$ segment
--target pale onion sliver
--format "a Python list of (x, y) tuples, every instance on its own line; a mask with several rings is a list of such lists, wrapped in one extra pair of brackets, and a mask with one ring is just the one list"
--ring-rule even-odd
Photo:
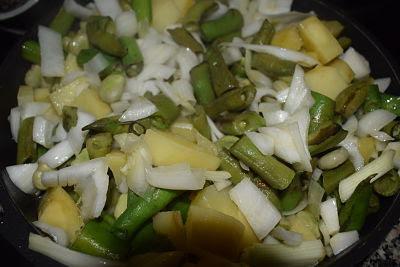
[(62, 35), (49, 28), (43, 26), (39, 26), (38, 35), (39, 43), (40, 47), (41, 63), (41, 75), (48, 77), (61, 77), (65, 74), (64, 65), (64, 56), (62, 40)]

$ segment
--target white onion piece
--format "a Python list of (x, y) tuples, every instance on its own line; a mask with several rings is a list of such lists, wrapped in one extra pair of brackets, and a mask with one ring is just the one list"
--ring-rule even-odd
[(119, 120), (121, 122), (125, 122), (136, 121), (141, 119), (146, 118), (152, 115), (158, 111), (157, 107), (150, 101), (144, 97), (138, 97), (132, 100), (130, 107), (122, 114), (122, 115)]
[(271, 231), (279, 222), (281, 218), (281, 214), (276, 208), (265, 196), (257, 187), (257, 186), (252, 183), (250, 179), (246, 178), (229, 191), (230, 197), (237, 206), (246, 218), (253, 230), (256, 235), (260, 240), (267, 236)]
[(203, 173), (205, 179), (211, 181), (218, 182), (228, 180), (230, 177), (231, 179), (231, 174), (229, 172), (223, 171), (204, 171), (204, 175)]
[(207, 121), (210, 128), (211, 132), (212, 141), (214, 142), (218, 140), (223, 137), (224, 137), (224, 134), (220, 131), (211, 118), (207, 116)]
[(176, 70), (175, 68), (164, 65), (156, 64), (148, 64), (150, 65), (145, 65), (141, 73), (138, 75), (137, 80), (140, 81), (146, 81), (151, 79), (160, 80), (166, 80), (170, 78), (175, 72)]
[(96, 74), (100, 73), (102, 71), (108, 67), (109, 63), (107, 59), (100, 53), (97, 53), (95, 56), (86, 63), (84, 64), (84, 68), (86, 72)]
[(239, 61), (243, 57), (241, 51), (240, 53), (240, 49), (233, 47), (229, 47), (222, 50), (222, 55), (226, 64), (229, 65), (233, 64), (235, 62)]
[(387, 150), (382, 153), (380, 157), (379, 157), (362, 168), (339, 183), (339, 192), (340, 198), (342, 202), (346, 202), (351, 196), (354, 192), (357, 186), (363, 181), (370, 178), (372, 174), (374, 177), (370, 180), (370, 184), (371, 183), (378, 179), (393, 168), (393, 160), (395, 153), (393, 150)]
[(352, 47), (350, 47), (344, 54), (339, 57), (348, 64), (353, 71), (356, 79), (360, 79), (365, 77), (369, 75), (371, 71), (370, 68), (369, 62), (359, 53)]
[(239, 161), (239, 163), (240, 167), (246, 171), (250, 171), (250, 168), (245, 164), (241, 161)]
[(40, 48), (41, 62), (41, 75), (48, 77), (61, 77), (65, 74), (64, 65), (64, 58), (62, 42), (62, 36), (58, 33), (51, 29), (43, 26), (39, 26), (38, 31), (38, 36)]
[(114, 139), (122, 152), (129, 153), (135, 152), (142, 144), (141, 139), (140, 137), (132, 133), (124, 133), (120, 134), (114, 135)]
[[(143, 97), (146, 92), (150, 92), (154, 95), (157, 95), (160, 91), (156, 84), (156, 81), (152, 80), (146, 81), (140, 81), (135, 78), (129, 78), (131, 79), (127, 79), (127, 81), (125, 89), (126, 89), (125, 93), (129, 92), (133, 95), (138, 95)], [(125, 99), (121, 98), (121, 100), (130, 100), (131, 98), (129, 95), (128, 99)]]
[(380, 92), (383, 93), (388, 89), (391, 83), (391, 78), (389, 77), (385, 78), (375, 79), (374, 81), (374, 85), (375, 83), (378, 87)]
[(116, 32), (118, 36), (123, 36), (132, 37), (137, 33), (138, 29), (138, 25), (136, 16), (134, 12), (128, 11), (126, 11), (121, 13), (116, 17), (115, 22), (116, 28)]
[[(190, 71), (192, 68), (200, 63), (195, 53), (194, 53), (189, 49), (184, 48), (180, 48), (179, 51), (176, 56), (176, 60), (180, 70), (182, 80), (183, 79), (190, 80)], [(239, 52), (241, 58), (241, 56), (240, 51), (235, 51)], [(237, 53), (236, 54), (236, 58), (238, 57)]]
[(171, 45), (163, 43), (158, 44), (142, 48), (141, 50), (143, 54), (143, 57), (145, 66), (148, 65), (162, 65), (167, 63), (170, 59), (175, 57), (178, 53), (178, 49), (175, 45)]
[(342, 126), (343, 129), (347, 131), (348, 131), (349, 134), (352, 134), (356, 132), (358, 128), (358, 122), (357, 118), (353, 115), (351, 117), (347, 119), (347, 120)]
[(386, 146), (385, 150), (394, 150), (395, 152), (395, 154), (393, 160), (393, 164), (395, 168), (399, 170), (400, 168), (400, 142), (391, 142)]
[(41, 163), (47, 164), (50, 168), (56, 168), (63, 164), (65, 162), (74, 155), (74, 151), (69, 141), (68, 140), (64, 140), (53, 147), (40, 157), (38, 161)]
[(40, 221), (35, 221), (31, 223), (42, 231), (50, 235), (55, 242), (60, 245), (64, 247), (67, 247), (69, 244), (69, 239), (65, 231), (61, 228), (57, 227), (44, 223)]
[(258, 9), (261, 14), (268, 15), (272, 15), (286, 13), (290, 11), (291, 9), (292, 4), (293, 0), (259, 0), (259, 7)]
[(110, 16), (114, 21), (121, 12), (122, 14), (122, 10), (119, 4), (118, 0), (94, 0), (96, 6), (102, 16)]
[(223, 43), (222, 45), (230, 47), (234, 47), (247, 49), (256, 52), (261, 53), (265, 53), (270, 54), (284, 60), (295, 62), (303, 65), (307, 67), (311, 67), (320, 64), (317, 60), (303, 53), (288, 49), (270, 45), (259, 45), (249, 44), (242, 42), (232, 42), (230, 43)]
[(359, 149), (358, 144), (358, 138), (352, 135), (348, 134), (346, 137), (339, 145), (346, 149), (349, 155), (350, 160), (353, 164), (356, 171), (360, 170), (364, 165), (364, 159)]
[(12, 136), (14, 141), (17, 142), (18, 140), (18, 136), (21, 120), (21, 114), (20, 109), (19, 107), (15, 107), (10, 110), (10, 114), (8, 118), (10, 125)]
[(275, 238), (282, 241), (282, 243), (286, 244), (286, 245), (294, 247), (300, 245), (303, 241), (302, 235), (298, 233), (291, 231), (289, 231), (280, 226), (277, 226), (276, 228), (271, 231), (270, 235)]
[(46, 119), (41, 116), (37, 116), (34, 120), (33, 127), (33, 141), (47, 148), (49, 148), (53, 145), (52, 138), (52, 134), (54, 129), (56, 125), (50, 121)]
[(302, 170), (309, 172), (312, 172), (311, 159), (307, 144), (304, 143), (302, 136), (300, 132), (299, 124), (297, 123), (292, 123), (286, 126), (291, 135), (292, 139), (297, 151), (300, 158), (300, 162), (299, 160), (301, 171)]
[(274, 151), (274, 141), (271, 137), (267, 135), (262, 133), (253, 132), (249, 132), (245, 134), (257, 148), (262, 154), (267, 155), (272, 155)]
[(360, 137), (364, 137), (371, 134), (376, 132), (383, 128), (386, 125), (394, 120), (397, 116), (394, 114), (388, 111), (382, 109), (378, 109), (371, 112), (366, 113), (360, 120), (358, 126), (358, 130), (357, 132)]
[(296, 214), (301, 211), (305, 209), (308, 205), (308, 200), (306, 196), (305, 196), (294, 209), (290, 211), (286, 211), (282, 212), (282, 215), (287, 216), (293, 215)]
[(338, 233), (331, 238), (330, 241), (330, 245), (335, 256), (341, 252), (355, 243), (359, 240), (359, 236), (357, 231), (348, 231), (350, 232), (346, 232)]
[(269, 235), (265, 237), (262, 243), (264, 244), (271, 245), (277, 244), (281, 244), (281, 242), (272, 236), (270, 235)]
[(27, 118), (32, 117), (39, 116), (37, 115), (42, 115), (51, 107), (50, 103), (40, 102), (32, 102), (24, 104), (20, 107), (21, 121), (22, 121)]
[(82, 128), (94, 122), (96, 118), (92, 115), (88, 113), (78, 110), (77, 112), (77, 116), (78, 118), (77, 123), (75, 127), (71, 128), (68, 134), (68, 140), (76, 156), (80, 153), (88, 131), (82, 131)]
[(32, 194), (36, 192), (37, 191), (34, 186), (32, 180), (33, 175), (37, 168), (38, 168), (38, 164), (36, 163), (32, 163), (28, 164), (23, 164), (10, 166), (6, 167), (6, 170), (12, 182), (22, 191), (27, 194)]
[(388, 134), (382, 131), (373, 131), (369, 134), (377, 140), (383, 142), (391, 141), (395, 139), (394, 138)]
[(214, 20), (220, 17), (225, 14), (228, 10), (228, 7), (220, 2), (219, 1), (215, 2), (218, 4), (218, 9), (205, 18), (206, 21), (210, 20)]
[(281, 110), (276, 110), (278, 111), (266, 112), (262, 112), (264, 118), (266, 122), (266, 124), (272, 126), (280, 124), (284, 122), (288, 119), (290, 115), (288, 112)]
[(242, 34), (240, 35), (244, 38), (246, 38), (251, 36), (257, 33), (260, 29), (263, 23), (263, 20), (256, 20), (244, 26), (241, 31)]
[(217, 191), (220, 191), (230, 186), (233, 183), (229, 180), (224, 180), (222, 181), (218, 181), (214, 182), (214, 185)]
[(325, 224), (330, 235), (333, 235), (339, 232), (340, 228), (339, 221), (337, 205), (336, 200), (335, 198), (331, 198), (321, 203), (320, 208), (320, 210), (321, 216)]
[(47, 238), (36, 234), (30, 233), (29, 236), (29, 243), (28, 247), (32, 250), (42, 254), (51, 258), (67, 266), (76, 267), (85, 267), (89, 266), (94, 267), (102, 267), (106, 266), (113, 267), (120, 267), (125, 266), (125, 264), (100, 258), (72, 250), (59, 245)]
[(307, 197), (308, 195), (308, 207), (310, 212), (317, 218), (319, 217), (320, 213), (320, 205), (325, 192), (324, 188), (316, 181), (312, 180), (310, 180)]
[(276, 96), (277, 101), (281, 103), (285, 103), (289, 94), (289, 88), (282, 90), (277, 93)]
[(330, 235), (328, 231), (327, 227), (323, 220), (321, 220), (319, 224), (319, 229), (323, 237), (324, 244), (325, 246), (329, 246), (330, 240)]
[(190, 166), (186, 163), (182, 163), (166, 166), (160, 166), (152, 169), (147, 177), (147, 180), (149, 184), (155, 187), (176, 190), (199, 190), (203, 188), (205, 183), (205, 179), (202, 172), (198, 172), (191, 170)]
[(55, 133), (52, 139), (52, 141), (57, 143), (62, 141), (66, 139), (68, 135), (63, 126), (60, 122), (56, 128)]
[(122, 115), (122, 113), (128, 109), (130, 105), (130, 103), (128, 101), (124, 100), (122, 101), (120, 101), (112, 103), (110, 105), (112, 109), (114, 114)]
[(187, 111), (194, 112), (194, 110), (193, 106), (196, 102), (193, 91), (193, 88), (189, 80), (185, 79), (178, 79), (174, 81), (171, 84), (173, 91), (179, 100), (179, 104), (183, 106)]
[(147, 181), (147, 177), (151, 170), (151, 162), (145, 154), (146, 152), (144, 148), (140, 146), (134, 154), (128, 158), (128, 162), (129, 168), (127, 175), (127, 179), (126, 180), (128, 188), (134, 192), (143, 198), (145, 194), (150, 187), (150, 185)]
[(76, 3), (75, 0), (65, 0), (64, 3), (64, 8), (67, 12), (80, 19), (85, 19), (92, 15), (93, 15), (93, 11), (90, 9), (80, 5), (81, 4)]
[(314, 101), (311, 95), (311, 91), (306, 84), (304, 78), (304, 70), (298, 65), (296, 65), (295, 71), (293, 75), (292, 81), (286, 101), (283, 109), (291, 114), (293, 114), (301, 108), (304, 107), (310, 107), (313, 105)]

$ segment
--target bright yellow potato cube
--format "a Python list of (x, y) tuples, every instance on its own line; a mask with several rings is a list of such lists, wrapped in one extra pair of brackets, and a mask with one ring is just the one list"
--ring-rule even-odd
[(318, 66), (313, 69), (309, 71), (305, 74), (305, 79), (306, 83), (310, 88), (311, 90), (327, 96), (333, 100), (335, 100), (338, 95), (346, 88), (348, 87), (349, 83), (346, 82), (337, 70), (336, 68), (328, 66)]
[(83, 225), (83, 221), (80, 215), (80, 211), (77, 205), (66, 191), (60, 187), (56, 187), (48, 190), (43, 198), (40, 203), (39, 210), (38, 219), (39, 221), (55, 227), (58, 227), (66, 231), (67, 234), (71, 243), (76, 239), (77, 234), (80, 230)]
[(160, 32), (162, 32), (167, 26), (172, 25), (178, 22), (183, 16), (181, 12), (173, 0), (152, 0), (152, 26)]
[(346, 82), (349, 83), (354, 79), (354, 75), (355, 75), (353, 71), (348, 64), (344, 61), (338, 58), (334, 60), (327, 66), (330, 66), (336, 68), (339, 73)]
[(76, 56), (70, 53), (66, 57), (64, 65), (65, 67), (65, 73), (67, 74), (73, 72), (80, 71), (82, 70), (79, 66), (77, 62), (77, 60)]
[(121, 168), (126, 164), (127, 160), (126, 154), (118, 150), (114, 150), (112, 151), (106, 155), (107, 164), (111, 170), (116, 183), (117, 187), (122, 183), (125, 178), (124, 174), (122, 173)]
[(111, 107), (101, 99), (98, 93), (95, 89), (89, 88), (87, 89), (82, 91), (80, 95), (74, 100), (74, 106), (76, 106), (82, 110), (84, 111), (92, 114), (98, 119), (106, 117), (106, 116), (112, 112)]
[(153, 164), (156, 166), (162, 166), (183, 163), (188, 163), (193, 168), (200, 168), (208, 170), (215, 170), (219, 167), (220, 159), (216, 156), (205, 152), (202, 148), (195, 144), (188, 141), (181, 137), (168, 132), (164, 132), (156, 130), (149, 129), (144, 136), (144, 139), (148, 146), (153, 159)]
[(281, 47), (293, 50), (298, 51), (302, 48), (303, 44), (303, 41), (299, 34), (298, 28), (296, 26), (293, 26), (286, 28), (275, 33), (271, 43), (272, 45)]
[(329, 62), (344, 52), (342, 48), (336, 39), (322, 22), (316, 17), (312, 16), (299, 23), (299, 29), (300, 35), (304, 42), (304, 46), (307, 50), (311, 51), (316, 52), (321, 63), (325, 64)]
[(365, 163), (369, 163), (368, 162), (372, 156), (376, 151), (375, 143), (375, 139), (372, 137), (363, 137), (358, 139), (358, 147), (360, 152), (363, 157)]
[(50, 102), (50, 89), (48, 88), (37, 88), (35, 89), (34, 90), (34, 100), (38, 102)]

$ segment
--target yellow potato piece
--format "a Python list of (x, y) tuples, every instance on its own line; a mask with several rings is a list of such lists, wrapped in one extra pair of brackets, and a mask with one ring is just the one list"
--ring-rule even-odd
[(353, 71), (348, 64), (344, 61), (340, 59), (336, 59), (330, 63), (329, 63), (328, 67), (329, 66), (336, 68), (339, 73), (346, 82), (349, 83), (354, 79), (354, 75), (355, 75)]
[(309, 241), (318, 239), (320, 236), (318, 225), (316, 221), (310, 213), (306, 211), (302, 211), (294, 215), (290, 215), (292, 216), (287, 217), (290, 224), (290, 229), (288, 230), (293, 231), (302, 234), (304, 240)]
[(254, 233), (251, 227), (244, 216), (233, 201), (231, 200), (229, 195), (229, 191), (232, 187), (226, 188), (218, 192), (214, 185), (210, 185), (199, 192), (194, 199), (191, 204), (197, 206), (205, 208), (213, 209), (220, 212), (225, 214), (231, 216), (239, 221), (243, 224), (244, 228), (243, 236), (241, 242), (241, 249), (248, 247), (255, 243), (259, 243), (258, 239)]
[(160, 212), (153, 217), (153, 227), (156, 233), (163, 235), (168, 237), (175, 246), (176, 248), (180, 249), (184, 249), (185, 245), (185, 230), (182, 219), (180, 211), (166, 211), (164, 212)]
[(183, 17), (191, 7), (194, 5), (195, 1), (196, 0), (173, 0), (173, 1), (175, 5), (179, 10), (182, 14)]
[(121, 171), (121, 168), (126, 164), (127, 160), (126, 154), (120, 151), (116, 150), (115, 150), (113, 151), (112, 151), (106, 155), (107, 164), (111, 170), (112, 171), (117, 187), (122, 182), (125, 176), (124, 175)]
[(358, 147), (360, 152), (363, 157), (365, 163), (369, 163), (368, 162), (372, 156), (376, 151), (375, 143), (375, 139), (372, 137), (363, 137), (358, 139)]
[(201, 147), (169, 132), (165, 132), (149, 129), (144, 136), (144, 140), (148, 146), (153, 159), (153, 164), (156, 166), (162, 166), (183, 163), (188, 163), (193, 168), (200, 168), (208, 170), (216, 170), (219, 166), (220, 160), (217, 156), (204, 152)]
[(48, 88), (37, 88), (33, 90), (34, 96), (34, 100), (38, 102), (50, 102), (50, 89)]
[(103, 101), (101, 99), (98, 93), (95, 89), (89, 88), (87, 89), (82, 91), (80, 95), (75, 99), (74, 104), (76, 106), (79, 108), (84, 111), (92, 114), (98, 119), (106, 117), (112, 111), (109, 105)]
[(114, 217), (117, 219), (127, 208), (127, 206), (128, 194), (126, 193), (120, 195), (117, 201), (117, 203), (114, 210)]
[(47, 192), (41, 201), (39, 208), (38, 220), (49, 225), (60, 228), (66, 231), (67, 234), (71, 243), (76, 239), (77, 234), (80, 230), (83, 225), (83, 221), (80, 215), (80, 211), (77, 205), (65, 190), (60, 187), (56, 187), (48, 190)]
[(305, 79), (306, 83), (310, 88), (311, 90), (327, 96), (333, 100), (335, 100), (338, 95), (346, 88), (350, 85), (345, 81), (336, 68), (328, 66), (318, 66), (313, 69), (309, 71), (305, 74)]
[(234, 218), (212, 209), (203, 208), (195, 205), (191, 205), (188, 214), (186, 225), (185, 224), (186, 229), (187, 243), (189, 248), (193, 247), (202, 249), (229, 259), (235, 259), (239, 256), (241, 245), (241, 241), (244, 229), (243, 224)]
[(173, 0), (153, 0), (152, 3), (152, 24), (154, 28), (160, 32), (162, 32), (167, 26), (172, 25), (178, 22), (183, 16), (181, 12), (174, 2)]
[(67, 74), (73, 72), (80, 71), (82, 70), (79, 66), (77, 62), (77, 60), (76, 56), (70, 53), (66, 57), (64, 65), (65, 67), (65, 73)]
[(19, 88), (17, 96), (18, 105), (20, 106), (34, 101), (34, 92), (32, 87), (31, 86), (23, 85), (19, 87)]
[(310, 51), (316, 52), (321, 63), (325, 64), (329, 62), (344, 52), (342, 48), (336, 39), (325, 25), (316, 17), (312, 16), (299, 23), (299, 31), (304, 43), (305, 48)]
[(272, 45), (281, 47), (293, 50), (298, 51), (302, 48), (303, 44), (303, 41), (299, 34), (298, 28), (296, 26), (293, 26), (286, 28), (275, 33), (271, 43)]

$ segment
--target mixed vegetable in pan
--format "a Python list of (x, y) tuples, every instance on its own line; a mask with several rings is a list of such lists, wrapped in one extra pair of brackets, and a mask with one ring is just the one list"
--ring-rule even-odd
[(17, 144), (16, 165), (7, 167), (8, 176), (23, 193), (37, 195), (40, 199), (35, 225), (43, 235), (29, 234), (29, 248), (70, 266), (268, 266), (311, 266), (348, 248), (359, 240), (359, 234), (369, 215), (378, 211), (381, 199), (395, 195), (400, 189), (398, 169), (400, 165), (400, 98), (386, 93), (391, 78), (374, 79), (367, 59), (353, 47), (340, 22), (325, 20), (317, 14), (291, 11), (292, 0), (93, 0), (67, 0), (49, 26), (39, 26), (37, 40), (26, 40), (21, 49), (22, 57), (32, 63), (18, 92), (18, 106), (12, 109), (9, 118), (12, 135)]

